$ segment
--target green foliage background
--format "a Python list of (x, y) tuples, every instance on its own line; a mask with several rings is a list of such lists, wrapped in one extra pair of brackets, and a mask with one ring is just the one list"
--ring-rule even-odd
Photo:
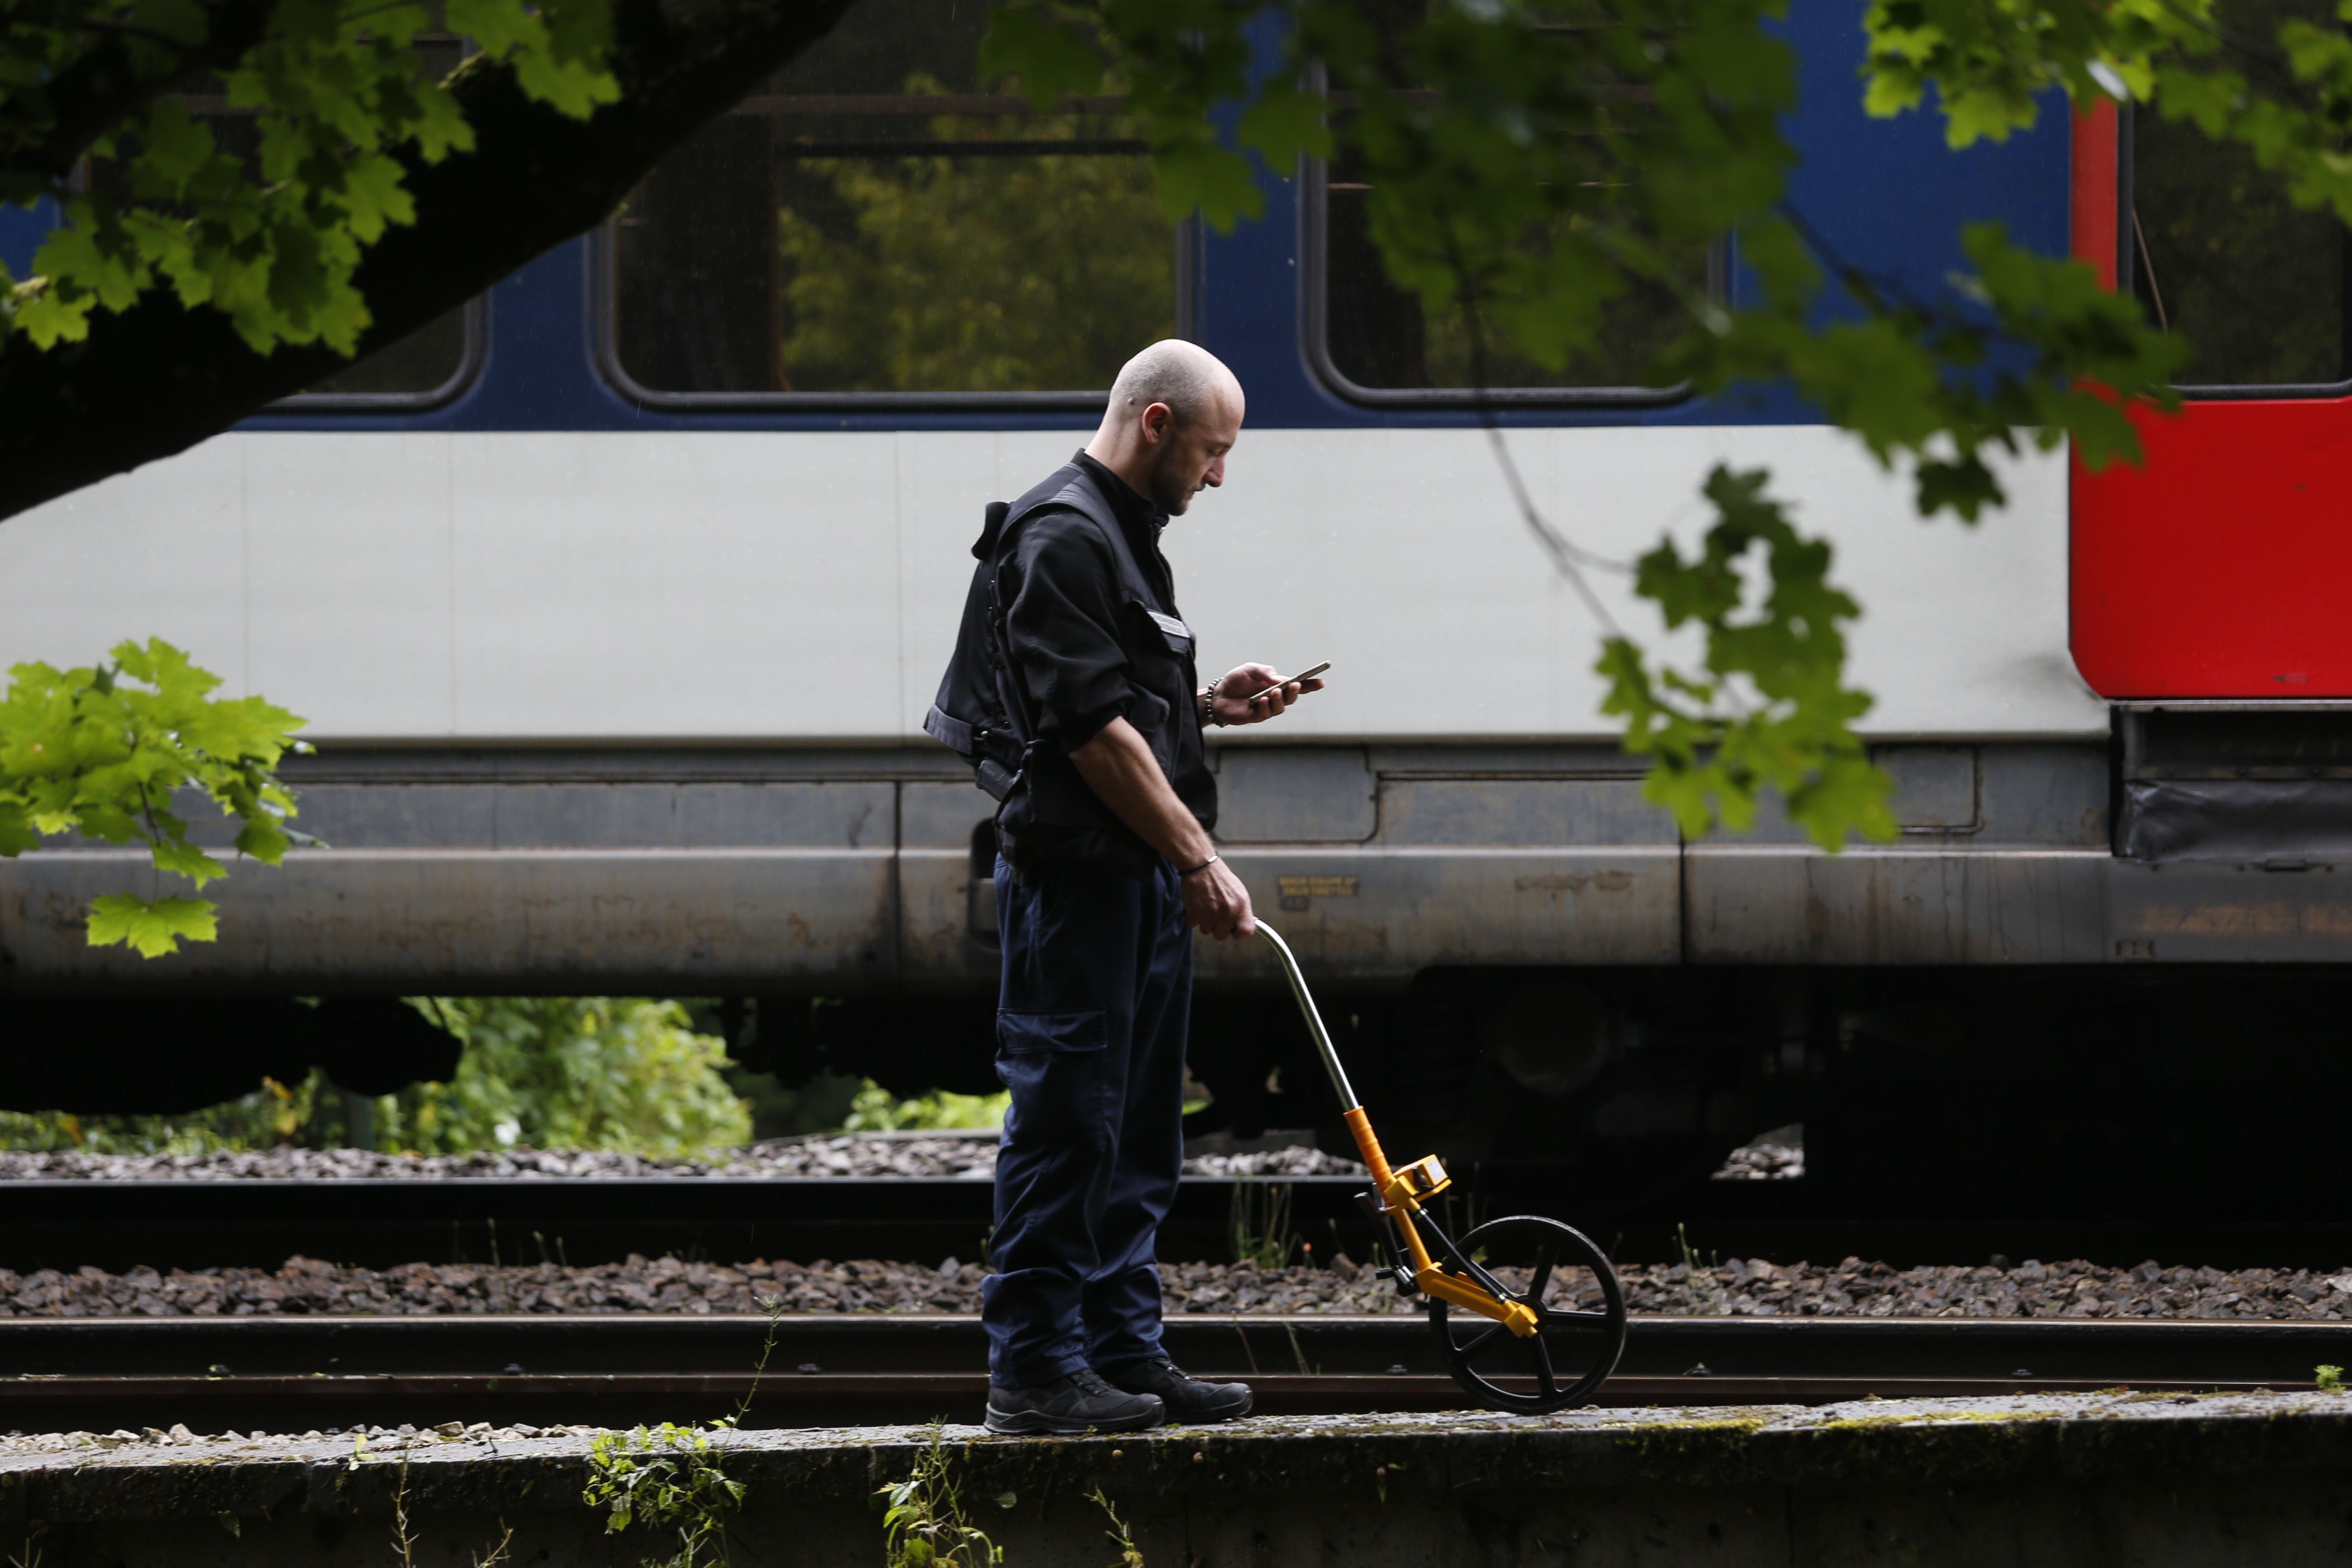
[(674, 1000), (592, 997), (433, 999), (419, 1004), (466, 1042), (458, 1070), (448, 1084), (418, 1084), (380, 1102), (381, 1145), (431, 1154), (513, 1145), (685, 1156), (749, 1141), (752, 1128), (748, 1110), (725, 1083), (723, 1041), (691, 1030), (686, 1006)]
[(176, 1116), (77, 1116), (69, 1113), (0, 1111), (0, 1149), (28, 1152), (79, 1151), (99, 1154), (176, 1155), (267, 1148), (288, 1142), (310, 1146), (345, 1142), (337, 1131), (344, 1125), (341, 1098), (321, 1074), (315, 1071), (303, 1083), (289, 1087), (267, 1079), (253, 1092), (221, 1104)]
[[(466, 1041), (458, 1070), (448, 1083), (425, 1083), (362, 1104), (378, 1151), (457, 1153), (516, 1147), (605, 1151), (656, 1158), (706, 1157), (761, 1137), (808, 1132), (996, 1126), (1008, 1099), (938, 1093), (903, 1100), (869, 1080), (829, 1076), (793, 1090), (729, 1062), (721, 1038), (698, 1030), (691, 1005), (676, 999), (593, 997), (415, 998), (413, 1005)], [(60, 1112), (0, 1112), (0, 1149), (189, 1155), (278, 1146), (343, 1147), (352, 1142), (352, 1100), (315, 1071), (298, 1086), (266, 1080), (245, 1097), (185, 1115), (79, 1118)]]
[(846, 1131), (875, 1131), (994, 1127), (1002, 1123), (1009, 1105), (1009, 1092), (980, 1097), (936, 1089), (919, 1098), (901, 1099), (871, 1080), (865, 1080), (854, 1098), (842, 1129)]

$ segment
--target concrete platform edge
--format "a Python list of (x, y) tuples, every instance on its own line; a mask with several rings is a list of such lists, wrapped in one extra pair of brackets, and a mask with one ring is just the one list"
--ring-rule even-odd
[[(1842, 1405), (1590, 1410), (1535, 1420), (1472, 1413), (1431, 1415), (1277, 1417), (1116, 1437), (998, 1439), (971, 1426), (942, 1428), (968, 1491), (1038, 1498), (1079, 1493), (1099, 1482), (1119, 1495), (1319, 1493), (1535, 1492), (1661, 1485), (1682, 1488), (2032, 1482), (2352, 1470), (2352, 1397), (2323, 1394), (2235, 1394), (2212, 1395), (2116, 1394), (1862, 1402)], [(100, 1449), (0, 1457), (0, 1524), (258, 1520), (301, 1514), (387, 1517), (404, 1483), (413, 1515), (519, 1515), (583, 1510), (590, 1439), (576, 1436), (519, 1441), (433, 1440), (407, 1449), (353, 1450), (352, 1440)], [(929, 1427), (749, 1431), (726, 1437), (728, 1473), (750, 1487), (750, 1507), (860, 1502), (911, 1468)]]

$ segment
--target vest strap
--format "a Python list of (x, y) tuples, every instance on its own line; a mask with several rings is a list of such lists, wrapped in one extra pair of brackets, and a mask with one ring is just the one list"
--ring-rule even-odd
[(969, 757), (976, 756), (978, 750), (974, 742), (974, 731), (971, 725), (946, 712), (935, 703), (929, 709), (921, 727), (929, 734), (960, 754)]
[(935, 702), (927, 712), (922, 727), (926, 732), (977, 764), (983, 759), (992, 759), (1003, 765), (1003, 770), (1017, 770), (1023, 762), (1024, 749), (1017, 738), (1003, 731), (973, 725), (949, 713)]

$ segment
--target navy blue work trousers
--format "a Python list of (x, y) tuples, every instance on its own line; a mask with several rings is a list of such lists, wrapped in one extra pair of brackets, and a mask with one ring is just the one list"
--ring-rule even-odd
[(1087, 868), (1046, 866), (1019, 883), (1001, 858), (994, 871), (1003, 962), (996, 1072), (1012, 1094), (996, 1168), (992, 1273), (982, 1288), (992, 1382), (1031, 1387), (1076, 1373), (1160, 1353), (1161, 1298), (1155, 1256), (1156, 1231), (1171, 1205), (1181, 1174), (1182, 1089), (1193, 955), (1174, 869), (1162, 863), (1148, 882)]

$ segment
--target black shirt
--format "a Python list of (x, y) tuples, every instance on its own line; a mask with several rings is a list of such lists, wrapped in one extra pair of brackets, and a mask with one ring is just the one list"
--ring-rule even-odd
[[(1216, 791), (1201, 741), (1198, 702), (1189, 660), (1155, 659), (1142, 666), (1129, 654), (1129, 641), (1138, 635), (1137, 612), (1127, 606), (1110, 552), (1093, 523), (1071, 510), (1056, 508), (1030, 514), (1007, 543), (999, 581), (1008, 655), (1021, 680), (1041, 740), (1066, 753), (1091, 741), (1115, 717), (1125, 717), (1150, 743), (1179, 797), (1205, 827), (1216, 820)], [(1082, 452), (1075, 458), (1108, 501), (1154, 600), (1144, 607), (1178, 619), (1171, 569), (1158, 544), (1168, 517), (1110, 470)], [(1102, 847), (1100, 830), (1038, 826), (1023, 834), (1024, 848), (1055, 858), (1092, 858)], [(1122, 828), (1118, 833), (1130, 842), (1114, 853), (1130, 857), (1142, 842)]]

